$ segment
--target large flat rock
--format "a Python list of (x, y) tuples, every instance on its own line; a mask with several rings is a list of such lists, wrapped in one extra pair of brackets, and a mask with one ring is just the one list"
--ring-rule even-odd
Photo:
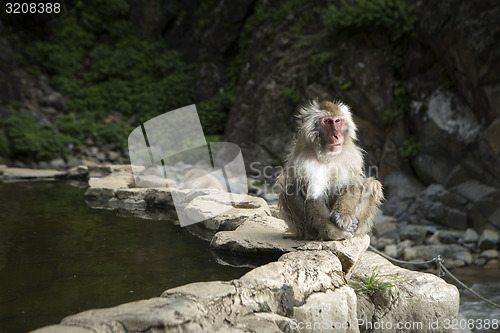
[(4, 167), (0, 170), (4, 173), (0, 175), (0, 180), (37, 180), (35, 179), (45, 180), (59, 178), (63, 178), (67, 173), (63, 171), (54, 170), (36, 169), (18, 168), (14, 168)]

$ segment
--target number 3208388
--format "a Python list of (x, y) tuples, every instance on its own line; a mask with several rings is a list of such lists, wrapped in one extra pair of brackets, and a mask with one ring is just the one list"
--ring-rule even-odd
[(7, 14), (47, 14), (56, 13), (56, 14), (61, 12), (61, 3), (47, 3), (28, 2), (24, 3), (5, 3), (5, 10)]

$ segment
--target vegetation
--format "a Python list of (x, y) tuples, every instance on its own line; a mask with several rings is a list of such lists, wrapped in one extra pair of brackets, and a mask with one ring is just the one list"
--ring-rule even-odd
[[(59, 17), (50, 28), (47, 37), (36, 39), (22, 50), (24, 61), (39, 75), (48, 75), (51, 79), (51, 84), (70, 101), (64, 106), (64, 115), (58, 119), (53, 128), (43, 128), (30, 114), (14, 114), (2, 125), (12, 154), (24, 156), (32, 155), (39, 159), (49, 159), (64, 151), (64, 145), (70, 142), (79, 143), (88, 138), (103, 144), (112, 144), (119, 148), (125, 148), (127, 135), (132, 128), (153, 117), (173, 109), (194, 103), (192, 68), (183, 62), (177, 52), (166, 49), (162, 41), (141, 39), (128, 22), (129, 8), (126, 0), (90, 0), (84, 3), (80, 1), (69, 14)], [(202, 123), (210, 125), (206, 134), (222, 134), (225, 115), (218, 111), (227, 105), (227, 97), (218, 95), (215, 99), (202, 103), (201, 112)]]
[(365, 294), (371, 297), (378, 291), (383, 291), (389, 288), (394, 288), (395, 293), (397, 297), (397, 287), (395, 283), (401, 281), (396, 274), (386, 274), (382, 275), (377, 272), (377, 267), (375, 267), (369, 275), (365, 277), (362, 281), (355, 281), (351, 283), (354, 284), (355, 291), (361, 293)]
[(65, 146), (73, 141), (72, 137), (56, 132), (51, 128), (43, 127), (30, 113), (17, 113), (6, 118), (3, 124), (7, 138), (11, 147), (6, 147), (5, 142), (3, 148), (16, 155), (27, 157), (33, 157), (40, 160), (48, 160), (66, 155)]
[(332, 31), (352, 35), (366, 30), (370, 31), (376, 29), (389, 34), (393, 41), (397, 41), (404, 34), (412, 30), (416, 22), (416, 17), (413, 12), (413, 6), (407, 4), (406, 0), (356, 0), (352, 2), (341, 0), (340, 6), (333, 4), (329, 5), (323, 16), (323, 21), (326, 27)]
[(404, 141), (402, 146), (398, 148), (398, 152), (401, 157), (406, 161), (408, 162), (412, 160), (418, 153), (419, 152), (421, 147), (421, 143), (417, 141), (416, 137), (413, 135), (411, 135)]

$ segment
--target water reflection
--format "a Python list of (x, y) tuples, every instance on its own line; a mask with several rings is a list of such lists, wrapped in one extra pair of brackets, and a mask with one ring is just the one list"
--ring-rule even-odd
[(117, 217), (114, 212), (90, 209), (83, 201), (84, 189), (71, 186), (63, 182), (23, 183), (0, 184), (0, 332), (23, 332), (42, 326), (59, 322), (65, 316), (92, 308), (113, 306), (125, 302), (158, 296), (166, 289), (195, 281), (228, 280), (239, 277), (250, 269), (218, 265), (208, 249), (208, 243), (194, 237), (184, 229), (165, 221), (152, 221), (131, 217)]

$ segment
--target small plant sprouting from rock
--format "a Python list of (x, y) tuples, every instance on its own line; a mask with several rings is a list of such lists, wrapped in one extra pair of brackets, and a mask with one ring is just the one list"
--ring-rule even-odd
[(371, 297), (378, 291), (382, 291), (390, 288), (394, 288), (396, 298), (397, 296), (397, 287), (395, 283), (400, 281), (400, 280), (397, 274), (380, 274), (377, 270), (378, 266), (376, 266), (369, 275), (365, 277), (363, 281), (353, 281), (352, 284), (354, 283), (355, 291), (360, 293), (365, 294)]
[(419, 152), (421, 147), (421, 143), (417, 141), (416, 137), (413, 135), (411, 135), (404, 141), (402, 146), (398, 148), (398, 152), (401, 157), (406, 161), (408, 162), (412, 160), (418, 153)]

